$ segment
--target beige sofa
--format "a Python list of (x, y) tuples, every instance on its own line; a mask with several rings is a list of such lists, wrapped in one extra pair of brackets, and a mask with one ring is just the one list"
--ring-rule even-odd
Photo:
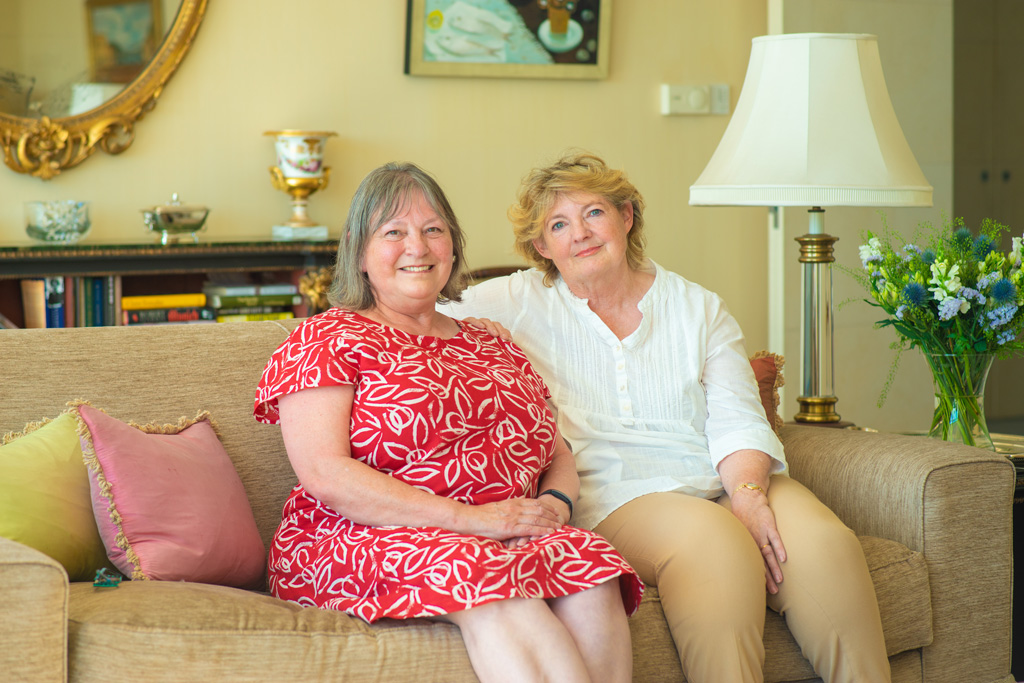
[[(107, 590), (70, 582), (60, 564), (28, 547), (0, 537), (0, 677), (23, 681), (355, 681), (452, 681), (475, 680), (456, 627), (423, 620), (381, 622), (371, 626), (340, 613), (298, 607), (258, 592), (200, 584), (134, 581)], [(895, 681), (1010, 682), (1011, 508), (1014, 473), (1008, 461), (994, 454), (913, 437), (787, 426), (782, 434), (794, 476), (815, 491), (862, 539), (878, 596)], [(169, 423), (205, 408), (219, 424), (221, 438), (242, 479), (264, 541), (269, 544), (287, 493), (295, 481), (277, 427), (258, 424), (251, 417), (253, 391), (266, 359), (295, 324), (268, 323), (0, 331), (0, 432), (23, 429), (24, 423), (59, 413), (68, 399), (85, 398), (118, 419)], [(656, 590), (650, 589), (631, 623), (636, 681), (684, 681)], [(765, 677), (770, 682), (817, 680), (792, 639), (781, 616), (767, 612)]]

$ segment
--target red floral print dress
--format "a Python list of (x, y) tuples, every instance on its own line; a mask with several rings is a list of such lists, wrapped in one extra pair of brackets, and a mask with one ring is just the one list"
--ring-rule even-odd
[[(258, 387), (254, 413), (261, 422), (278, 423), (278, 397), (307, 388), (343, 385), (356, 386), (350, 429), (351, 457), (412, 486), (469, 504), (483, 504), (511, 498), (536, 496), (539, 477), (551, 463), (556, 426), (545, 402), (548, 390), (518, 347), (466, 326), (453, 339), (411, 335), (348, 311), (333, 308), (302, 323), (269, 359)], [(364, 619), (428, 617), (462, 610), (510, 597), (551, 598), (576, 593), (617, 577), (626, 611), (631, 615), (639, 604), (643, 584), (625, 560), (598, 534), (568, 526), (516, 549), (508, 549), (501, 542), (433, 527), (369, 526), (354, 523), (308, 494), (299, 483), (288, 498), (269, 555), (269, 575), (272, 594), (303, 605), (340, 610)]]

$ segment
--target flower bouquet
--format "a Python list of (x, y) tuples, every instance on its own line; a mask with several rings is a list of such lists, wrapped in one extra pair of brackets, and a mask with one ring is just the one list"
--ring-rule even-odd
[[(889, 379), (893, 378), (901, 349), (920, 347), (932, 370), (937, 402), (929, 435), (993, 450), (983, 410), (984, 383), (993, 360), (1022, 352), (1024, 343), (1020, 338), (1024, 323), (1024, 273), (1021, 269), (1023, 237), (1013, 237), (1011, 250), (1004, 254), (996, 249), (1007, 227), (989, 219), (984, 220), (976, 237), (960, 219), (955, 219), (936, 232), (928, 222), (919, 226), (919, 233), (932, 233), (909, 243), (885, 225), (881, 236), (866, 232), (866, 243), (859, 248), (864, 270), (851, 273), (871, 294), (868, 303), (883, 309), (889, 317), (876, 323), (876, 327), (892, 327), (900, 339), (893, 345), (898, 351)], [(878, 404), (884, 403), (888, 382)]]

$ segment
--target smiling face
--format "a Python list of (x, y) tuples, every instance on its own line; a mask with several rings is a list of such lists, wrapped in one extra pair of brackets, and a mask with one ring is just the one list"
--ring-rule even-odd
[(587, 285), (620, 269), (628, 269), (627, 253), (627, 236), (633, 223), (633, 205), (628, 201), (621, 208), (617, 208), (603, 196), (589, 193), (575, 193), (558, 196), (542, 225), (541, 236), (533, 241), (533, 246), (540, 255), (551, 260), (567, 283)]
[(378, 306), (409, 313), (433, 310), (438, 295), (447, 283), (453, 267), (453, 242), (450, 230), (420, 191), (413, 191), (395, 216), (380, 226), (370, 237), (364, 249), (361, 266), (373, 288)]

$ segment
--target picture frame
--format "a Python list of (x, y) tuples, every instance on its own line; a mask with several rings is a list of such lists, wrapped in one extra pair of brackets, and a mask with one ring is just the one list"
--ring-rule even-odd
[(85, 0), (87, 35), (90, 59), (91, 80), (95, 83), (113, 83), (128, 84), (136, 78), (159, 50), (163, 37), (160, 0)]
[(444, 76), (565, 79), (602, 79), (608, 76), (612, 0), (407, 0), (407, 16), (404, 73), (414, 76)]

